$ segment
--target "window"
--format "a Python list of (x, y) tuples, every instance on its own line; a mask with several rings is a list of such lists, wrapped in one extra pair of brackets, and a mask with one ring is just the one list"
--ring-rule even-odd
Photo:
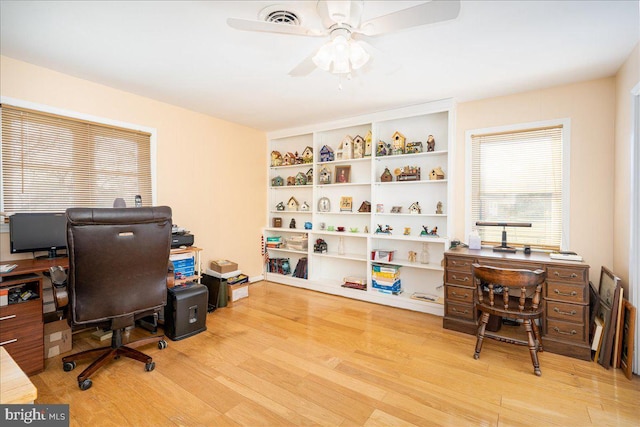
[(2, 156), (2, 211), (7, 213), (28, 212), (61, 212), (70, 207), (111, 207), (115, 198), (121, 197), (132, 204), (136, 195), (141, 195), (145, 204), (152, 204), (151, 133), (133, 130), (2, 104), (0, 111), (2, 138), (1, 152)]
[[(551, 123), (522, 125), (510, 127), (478, 130), (467, 132), (467, 153), (471, 154), (467, 162), (467, 225), (470, 231), (478, 221), (497, 222), (523, 222), (533, 224), (530, 228), (506, 228), (509, 246), (530, 245), (534, 248), (557, 250), (568, 248), (569, 177), (568, 136), (568, 121)], [(503, 227), (476, 227), (484, 244), (500, 244)]]

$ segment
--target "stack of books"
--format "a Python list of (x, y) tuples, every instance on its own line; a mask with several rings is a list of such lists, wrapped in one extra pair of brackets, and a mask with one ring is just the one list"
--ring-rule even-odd
[(381, 293), (399, 295), (402, 292), (400, 274), (400, 266), (390, 265), (384, 265), (372, 264), (372, 288)]
[(343, 279), (343, 284), (340, 286), (347, 288), (362, 290), (366, 290), (366, 278), (362, 278), (353, 276), (348, 276)]
[(281, 236), (268, 236), (267, 239), (266, 244), (267, 248), (280, 248), (283, 244), (283, 240)]

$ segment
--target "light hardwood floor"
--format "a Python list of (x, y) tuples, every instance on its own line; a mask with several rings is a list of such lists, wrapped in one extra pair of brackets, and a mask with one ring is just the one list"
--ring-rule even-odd
[[(38, 389), (37, 403), (69, 403), (72, 426), (221, 426), (228, 425), (267, 426), (293, 425), (364, 426), (441, 425), (457, 426), (480, 425), (638, 426), (640, 419), (640, 378), (626, 379), (621, 370), (605, 369), (597, 364), (544, 352), (540, 354), (542, 377), (534, 376), (527, 348), (486, 340), (479, 360), (473, 360), (475, 337), (442, 329), (441, 317), (356, 301), (266, 282), (250, 285), (250, 295), (230, 308), (221, 308), (207, 315), (207, 331), (180, 341), (171, 341), (164, 351), (152, 346), (141, 349), (154, 357), (156, 370), (145, 373), (142, 363), (120, 358), (93, 376), (93, 388), (80, 392), (75, 377), (86, 364), (69, 373), (62, 371), (61, 356), (46, 360), (46, 371), (30, 378)], [(86, 332), (74, 335), (74, 351), (98, 345)]]

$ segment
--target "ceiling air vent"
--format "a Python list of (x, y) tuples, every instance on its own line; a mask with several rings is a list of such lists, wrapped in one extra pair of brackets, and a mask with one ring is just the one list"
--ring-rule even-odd
[(275, 6), (270, 6), (262, 10), (259, 15), (260, 19), (268, 22), (280, 24), (285, 24), (299, 26), (300, 24), (300, 20), (296, 13), (286, 9), (280, 5), (273, 5)]

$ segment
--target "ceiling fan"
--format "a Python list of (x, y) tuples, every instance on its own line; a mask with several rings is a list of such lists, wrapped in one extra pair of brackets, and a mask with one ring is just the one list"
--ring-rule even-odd
[(316, 11), (322, 23), (323, 28), (317, 29), (300, 26), (300, 22), (295, 12), (288, 11), (284, 6), (276, 5), (265, 8), (259, 15), (260, 20), (251, 20), (228, 18), (226, 23), (234, 29), (315, 37), (329, 37), (329, 41), (322, 46), (288, 73), (292, 77), (304, 76), (313, 71), (316, 67), (334, 74), (347, 75), (365, 65), (371, 57), (365, 46), (374, 37), (412, 27), (456, 19), (460, 10), (460, 0), (434, 0), (372, 19), (365, 22), (361, 22), (364, 5), (364, 0), (339, 1), (319, 0), (316, 6)]

